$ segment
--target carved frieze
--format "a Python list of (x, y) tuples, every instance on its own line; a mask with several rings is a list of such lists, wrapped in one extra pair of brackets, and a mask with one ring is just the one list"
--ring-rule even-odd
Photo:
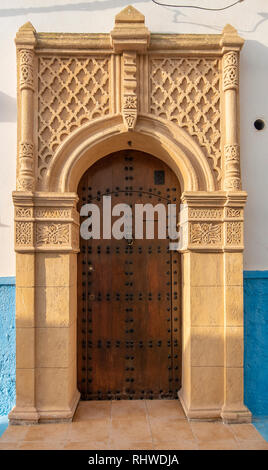
[(190, 207), (189, 209), (188, 216), (189, 218), (198, 219), (216, 219), (221, 218), (222, 214), (222, 210), (221, 209), (209, 208), (205, 209), (193, 208)]
[(69, 218), (73, 215), (71, 209), (50, 208), (36, 208), (35, 211), (35, 217), (38, 218), (53, 218), (51, 219), (58, 218)]

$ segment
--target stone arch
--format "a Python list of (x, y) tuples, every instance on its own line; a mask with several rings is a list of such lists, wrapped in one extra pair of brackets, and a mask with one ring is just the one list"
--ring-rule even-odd
[(162, 118), (156, 118), (150, 115), (139, 115), (136, 126), (134, 131), (126, 131), (121, 115), (114, 116), (102, 118), (85, 125), (71, 134), (57, 150), (44, 182), (44, 190), (51, 192), (75, 192), (79, 181), (85, 170), (99, 159), (114, 151), (130, 148), (150, 153), (166, 162), (173, 170), (178, 177), (182, 191), (214, 191), (216, 183), (214, 175), (202, 150), (188, 133)]

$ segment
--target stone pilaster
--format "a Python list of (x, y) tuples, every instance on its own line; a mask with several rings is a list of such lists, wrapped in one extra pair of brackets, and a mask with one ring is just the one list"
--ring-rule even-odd
[(243, 44), (243, 40), (237, 35), (237, 31), (232, 26), (228, 25), (223, 29), (223, 37), (221, 43), (223, 47), (223, 69), (222, 84), (224, 96), (225, 117), (225, 121), (224, 125), (225, 129), (224, 160), (224, 180), (223, 189), (230, 191), (237, 191), (241, 190), (240, 157), (239, 134), (238, 94), (239, 84), (239, 52)]
[(19, 115), (20, 131), (18, 149), (18, 167), (17, 190), (30, 192), (35, 190), (35, 170), (34, 147), (34, 63), (34, 48), (36, 43), (35, 30), (31, 23), (27, 23), (21, 27), (16, 37), (16, 43), (18, 52), (19, 86), (20, 100)]

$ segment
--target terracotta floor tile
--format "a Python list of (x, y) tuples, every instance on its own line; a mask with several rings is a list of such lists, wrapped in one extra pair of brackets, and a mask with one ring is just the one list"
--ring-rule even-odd
[(80, 422), (74, 422), (70, 424), (69, 429), (67, 435), (67, 441), (72, 442), (107, 442), (110, 434), (110, 420), (100, 419), (89, 419), (91, 420)]
[(179, 419), (186, 419), (184, 412), (180, 403), (178, 400), (146, 400), (146, 405), (148, 412), (150, 418)]
[(88, 442), (69, 442), (65, 443), (63, 449), (66, 450), (106, 450), (108, 449), (107, 442), (94, 442), (90, 441)]
[(187, 441), (194, 441), (195, 439), (191, 429), (190, 424), (186, 420), (178, 419), (177, 420), (173, 419), (172, 420), (168, 419), (164, 420), (163, 418), (159, 419), (154, 418), (150, 420), (150, 423), (152, 434), (154, 444), (160, 444), (166, 442), (174, 442), (178, 443), (182, 440)]
[(87, 400), (89, 401), (80, 400), (78, 406), (80, 407), (84, 406), (87, 407), (92, 405), (93, 403), (95, 406), (102, 405), (106, 405), (111, 406), (112, 402), (112, 400)]
[(67, 423), (51, 423), (47, 424), (43, 424), (28, 426), (28, 430), (26, 432), (23, 441), (31, 441), (46, 442), (51, 441), (62, 442), (66, 439), (68, 430), (69, 430), (71, 424)]
[(28, 426), (16, 425), (9, 425), (8, 427), (1, 437), (0, 440), (1, 443), (6, 442), (17, 442), (23, 440), (25, 435), (29, 428)]
[(232, 432), (228, 427), (229, 426), (219, 422), (214, 423), (210, 422), (191, 422), (190, 424), (193, 432), (198, 441), (203, 442), (208, 442), (225, 441), (234, 442), (235, 440), (234, 436)]
[(146, 418), (146, 409), (145, 402), (142, 400), (121, 400), (119, 401), (117, 400), (112, 402), (112, 418), (119, 418), (142, 417)]
[(233, 441), (215, 440), (217, 441), (205, 442), (200, 442), (198, 446), (198, 449), (201, 450), (239, 450), (239, 446), (237, 442)]
[(113, 418), (111, 425), (111, 435), (110, 433), (111, 442), (118, 442), (121, 444), (126, 441), (133, 442), (140, 442), (142, 441), (147, 442), (151, 442), (152, 440), (150, 429), (148, 421), (145, 417), (138, 417), (134, 417), (126, 418)]
[(16, 442), (1, 442), (0, 440), (0, 450), (16, 450), (18, 445)]
[(152, 442), (131, 442), (129, 441), (121, 443), (114, 441), (116, 442), (111, 442), (109, 445), (109, 449), (114, 450), (154, 450), (154, 448)]
[(196, 442), (195, 441), (187, 440), (182, 440), (182, 439), (175, 443), (174, 442), (168, 443), (170, 442), (162, 442), (164, 443), (154, 445), (154, 449), (157, 450), (198, 450), (198, 446)]
[(86, 421), (90, 419), (110, 419), (111, 415), (111, 403), (107, 402), (103, 403), (99, 402), (95, 402), (91, 401), (93, 402), (83, 402), (87, 404), (86, 405), (82, 404), (79, 404), (75, 414), (73, 422), (77, 422)]
[(246, 440), (250, 441), (255, 440), (264, 441), (263, 437), (260, 434), (252, 424), (232, 424), (234, 425), (230, 425), (230, 428), (233, 432), (235, 436), (238, 441), (242, 441)]
[(255, 440), (257, 441), (240, 441), (238, 444), (240, 449), (243, 450), (268, 450), (268, 443), (265, 441), (261, 441)]
[(62, 450), (64, 445), (62, 442), (43, 442), (37, 441), (39, 442), (33, 441), (22, 441), (18, 446), (17, 450)]

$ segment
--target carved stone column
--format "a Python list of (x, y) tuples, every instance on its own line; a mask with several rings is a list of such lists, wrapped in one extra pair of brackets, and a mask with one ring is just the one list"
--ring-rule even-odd
[(223, 29), (223, 38), (221, 42), (223, 49), (223, 84), (225, 111), (225, 134), (224, 157), (224, 182), (223, 189), (232, 191), (241, 190), (240, 160), (239, 131), (238, 99), (239, 77), (239, 51), (243, 44), (243, 40), (237, 35), (237, 31), (232, 26), (228, 25)]
[(35, 30), (30, 23), (26, 23), (19, 31), (16, 37), (16, 42), (18, 53), (19, 81), (20, 102), (19, 113), (20, 133), (19, 137), (18, 160), (18, 167), (17, 190), (22, 191), (33, 191), (35, 187), (35, 173), (34, 169), (35, 165), (34, 156), (34, 140), (33, 136), (34, 122), (34, 47), (36, 43)]

